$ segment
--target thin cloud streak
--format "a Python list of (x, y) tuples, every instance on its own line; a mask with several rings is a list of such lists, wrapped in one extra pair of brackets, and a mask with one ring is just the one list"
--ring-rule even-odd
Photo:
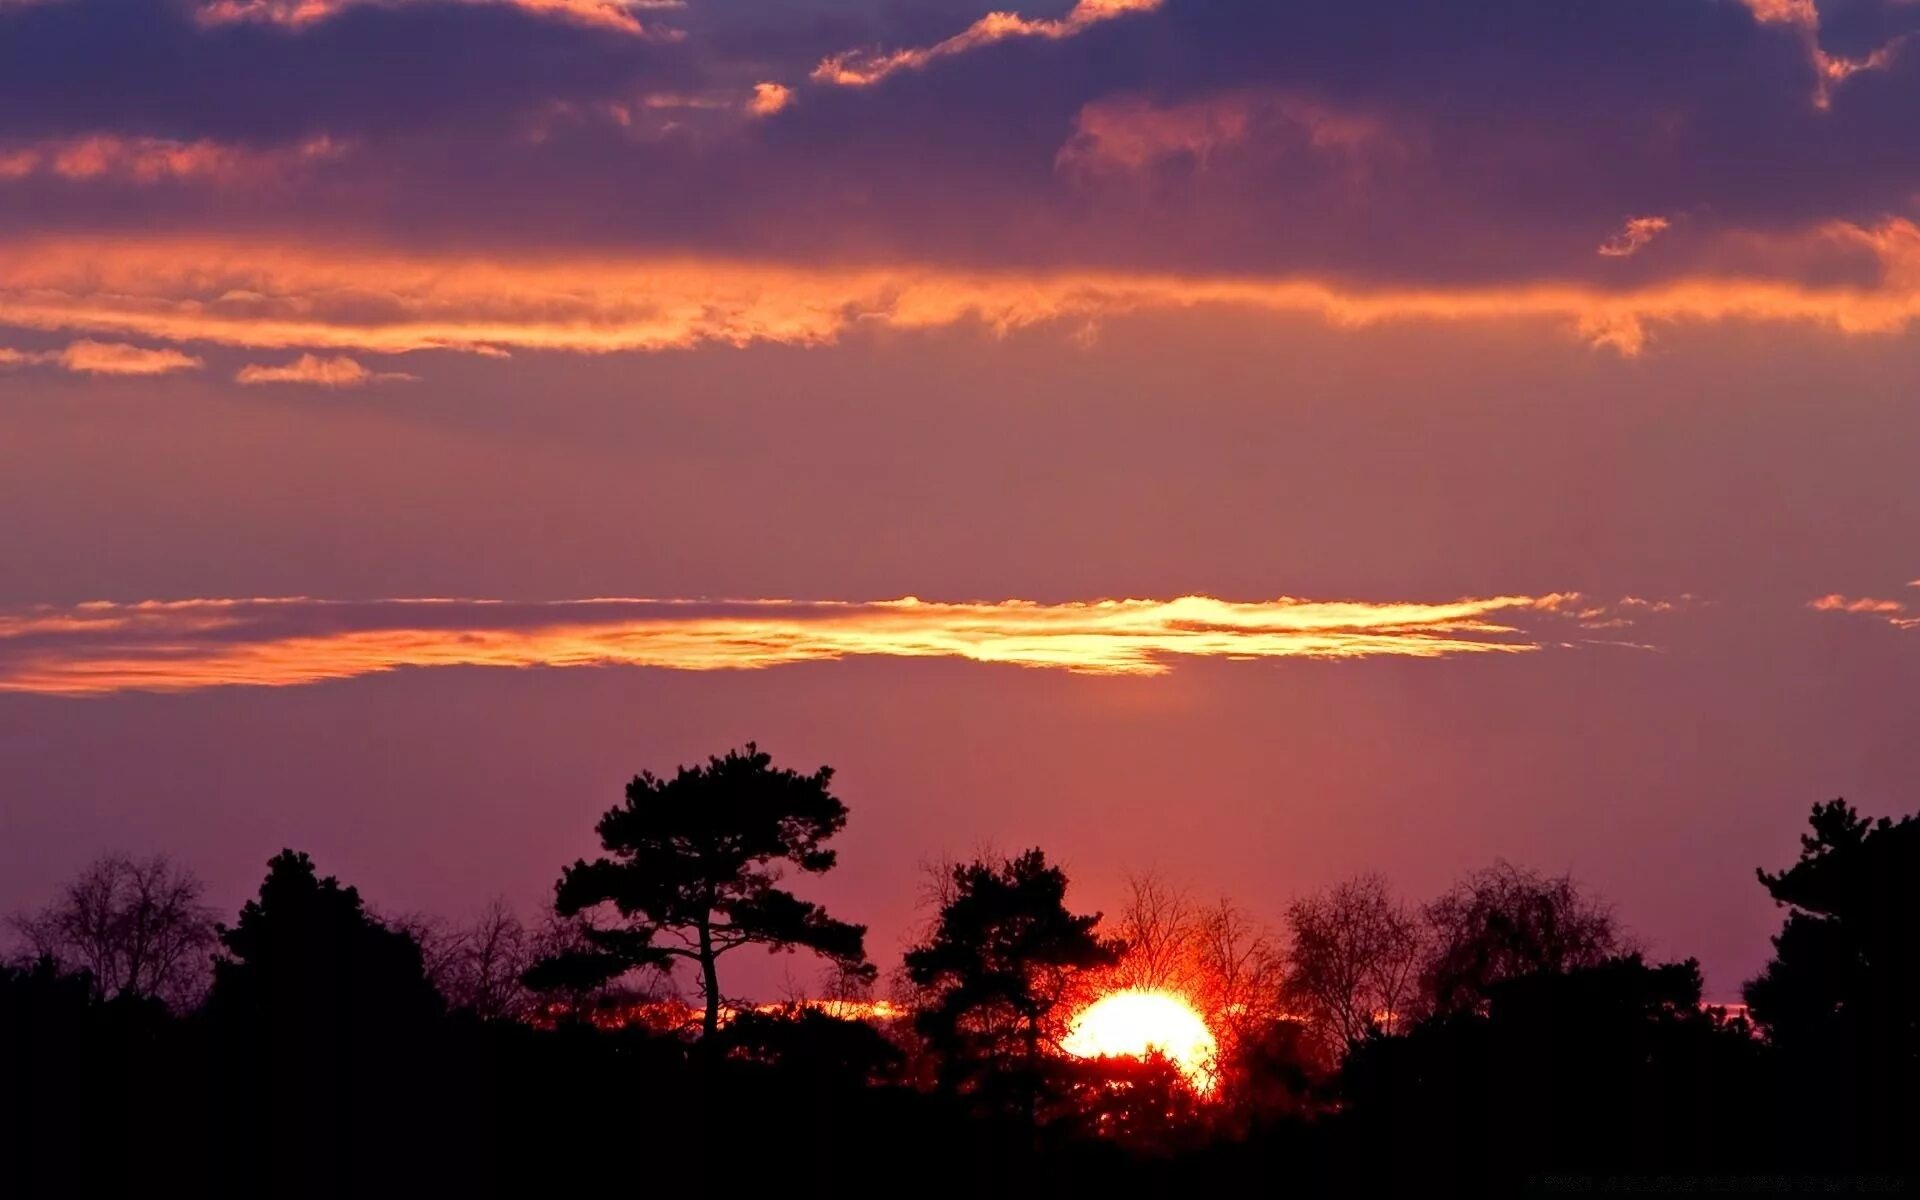
[(1030, 38), (1058, 40), (1078, 35), (1094, 25), (1123, 16), (1158, 10), (1163, 0), (1081, 0), (1061, 19), (1030, 19), (1011, 12), (993, 11), (976, 21), (964, 31), (931, 46), (890, 51), (848, 50), (829, 56), (816, 66), (810, 77), (817, 83), (859, 87), (870, 86), (900, 71), (922, 69), (935, 60), (950, 57), (1010, 39)]
[(276, 384), (297, 384), (330, 388), (352, 388), (380, 382), (418, 382), (419, 376), (407, 373), (372, 371), (354, 359), (342, 356), (324, 358), (310, 354), (303, 354), (291, 362), (280, 365), (247, 364), (236, 373), (235, 380), (244, 385)]
[(567, 667), (616, 665), (687, 671), (744, 670), (862, 656), (958, 659), (1097, 675), (1150, 676), (1166, 673), (1177, 658), (1272, 659), (1436, 658), (1529, 652), (1584, 641), (1583, 631), (1613, 627), (1624, 614), (1646, 610), (1639, 601), (1607, 606), (1572, 593), (1467, 598), (1445, 603), (1278, 600), (1240, 603), (1202, 596), (1045, 604), (1029, 601), (946, 603), (907, 598), (885, 601), (610, 599), (528, 603), (460, 598), (335, 602), (306, 599), (209, 599), (29, 608), (0, 612), (0, 691), (75, 697), (127, 691), (178, 692), (229, 685), (288, 686), (358, 677), (408, 667)]
[(232, 186), (282, 180), (295, 171), (340, 158), (349, 150), (345, 143), (320, 135), (283, 148), (254, 149), (207, 139), (190, 141), (96, 133), (27, 143), (0, 144), (0, 183), (45, 176), (70, 183), (115, 183), (137, 185), (193, 182)]
[(204, 360), (170, 348), (146, 348), (120, 343), (107, 343), (82, 339), (58, 350), (29, 351), (0, 347), (0, 368), (40, 365), (51, 365), (75, 374), (119, 376), (154, 376), (201, 369), (204, 365)]
[[(318, 25), (353, 7), (403, 7), (409, 0), (204, 0), (194, 12), (202, 25), (213, 26), (258, 22), (296, 31)], [(643, 25), (637, 14), (641, 11), (684, 8), (683, 0), (451, 0), (469, 4), (496, 4), (586, 27), (605, 29), (636, 36), (673, 37), (674, 33)]]
[(1920, 226), (1895, 219), (1874, 228), (1832, 225), (1810, 236), (1815, 242), (1872, 253), (1883, 263), (1882, 279), (1873, 285), (1817, 286), (1785, 279), (1697, 277), (1614, 291), (1576, 283), (1353, 287), (1304, 278), (1261, 279), (1088, 271), (1018, 274), (925, 266), (809, 267), (676, 258), (654, 261), (575, 257), (514, 261), (319, 250), (272, 243), (183, 239), (72, 239), (0, 244), (0, 326), (55, 332), (100, 333), (251, 348), (399, 353), (437, 348), (495, 355), (520, 349), (599, 353), (689, 348), (708, 343), (826, 345), (861, 325), (910, 330), (976, 323), (1001, 333), (1056, 322), (1086, 323), (1135, 313), (1215, 306), (1315, 318), (1348, 328), (1403, 321), (1536, 321), (1569, 328), (1589, 343), (1636, 355), (1655, 326), (1726, 322), (1810, 324), (1849, 334), (1900, 334), (1920, 317)]

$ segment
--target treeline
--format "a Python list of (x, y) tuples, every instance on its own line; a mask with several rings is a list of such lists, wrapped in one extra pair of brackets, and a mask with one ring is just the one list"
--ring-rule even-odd
[[(604, 854), (563, 868), (551, 913), (528, 925), (497, 901), (469, 926), (372, 912), (357, 893), (291, 850), (274, 857), (257, 895), (227, 924), (206, 907), (196, 878), (162, 859), (103, 858), (43, 909), (13, 918), (18, 948), (0, 972), (0, 1195), (490, 1195), (695, 1186), (723, 1194), (761, 1187), (989, 1194), (1192, 1192), (1249, 1186), (1311, 1194), (1675, 1189), (1780, 1191), (1896, 1188), (1920, 1158), (1920, 818), (1867, 820), (1839, 800), (1815, 808), (1797, 861), (1757, 881), (1785, 911), (1772, 959), (1733, 1013), (1705, 1006), (1695, 962), (1648, 962), (1607, 908), (1570, 881), (1498, 862), (1418, 906), (1368, 875), (1295, 901), (1273, 932), (1239, 908), (1142, 876), (1112, 916), (1075, 910), (1064, 871), (1040, 851), (945, 864), (930, 871), (927, 924), (887, 978), (868, 960), (865, 931), (788, 891), (787, 877), (831, 871), (847, 816), (827, 770), (793, 772), (751, 746), (662, 777), (643, 772), (596, 826)], [(1165, 1057), (1084, 1059), (1061, 1052), (1073, 1017), (1098, 997), (1129, 988), (1177, 995), (1206, 1021), (1218, 1050), (1200, 1074)], [(749, 1006), (724, 990), (729, 955), (747, 946), (823, 959), (821, 988), (788, 1004)]]

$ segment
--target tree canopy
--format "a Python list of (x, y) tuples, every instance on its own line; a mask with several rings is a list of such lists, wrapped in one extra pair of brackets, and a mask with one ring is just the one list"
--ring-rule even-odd
[(1432, 940), (1431, 957), (1421, 979), (1428, 1004), (1440, 1011), (1483, 1006), (1492, 987), (1505, 980), (1542, 972), (1557, 973), (1596, 966), (1629, 950), (1608, 907), (1583, 894), (1570, 876), (1550, 877), (1500, 860), (1491, 866), (1473, 873), (1428, 905), (1425, 912)]
[(1013, 1090), (1030, 1120), (1036, 1112), (1047, 1052), (1060, 1038), (1059, 1022), (1077, 973), (1115, 963), (1123, 946), (1098, 934), (1099, 913), (1077, 914), (1066, 907), (1067, 876), (1036, 848), (1004, 861), (978, 861), (950, 867), (945, 881), (946, 895), (928, 940), (905, 953), (904, 972), (925, 997), (915, 1025), (942, 1056), (942, 1082), (950, 1088), (984, 1085), (1013, 1074)]
[(1811, 1115), (1831, 1139), (1859, 1140), (1863, 1159), (1884, 1162), (1897, 1155), (1920, 1120), (1920, 818), (1869, 820), (1841, 799), (1813, 807), (1798, 861), (1780, 872), (1756, 872), (1771, 896), (1790, 911), (1774, 941), (1775, 957), (1744, 990), (1752, 1014), (1785, 1057), (1800, 1094), (1820, 1098)]
[(617, 925), (585, 929), (588, 948), (549, 960), (533, 977), (548, 984), (603, 979), (635, 969), (668, 969), (681, 960), (698, 967), (706, 1035), (718, 1028), (723, 999), (716, 966), (721, 955), (752, 944), (774, 951), (810, 950), (871, 978), (864, 947), (865, 926), (844, 922), (779, 886), (785, 866), (816, 875), (834, 868), (837, 853), (824, 845), (845, 827), (848, 809), (828, 788), (834, 772), (824, 765), (810, 775), (772, 766), (771, 756), (750, 744), (677, 771), (670, 779), (643, 772), (627, 784), (624, 803), (607, 811), (595, 827), (606, 856), (566, 867), (556, 887), (556, 912), (570, 917), (609, 907), (619, 918)]

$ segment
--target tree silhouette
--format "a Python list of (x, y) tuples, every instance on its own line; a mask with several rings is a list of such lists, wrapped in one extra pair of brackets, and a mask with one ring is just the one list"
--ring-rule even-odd
[(1542, 972), (1559, 973), (1600, 964), (1628, 950), (1608, 907), (1583, 894), (1570, 876), (1547, 877), (1500, 860), (1492, 866), (1471, 874), (1425, 908), (1432, 944), (1432, 956), (1420, 979), (1429, 1004), (1439, 1010), (1471, 1008), (1484, 1004), (1490, 988), (1501, 981)]
[(272, 859), (258, 894), (220, 934), (228, 956), (215, 964), (213, 985), (201, 1015), (212, 1036), (223, 1122), (231, 1126), (231, 1169), (237, 1182), (262, 1171), (285, 1176), (270, 1189), (316, 1195), (365, 1193), (378, 1177), (387, 1190), (397, 1187), (393, 1174), (422, 1124), (440, 1111), (423, 1109), (437, 1073), (433, 1052), (444, 1005), (424, 971), (420, 949), (411, 936), (385, 926), (368, 913), (356, 889), (318, 874), (307, 854), (286, 850)]
[(1395, 896), (1383, 877), (1364, 874), (1292, 904), (1286, 913), (1291, 936), (1286, 993), (1294, 1011), (1304, 1016), (1327, 1062), (1337, 1062), (1349, 1049), (1377, 1029), (1391, 1032), (1408, 1022), (1426, 939), (1419, 915)]
[(595, 827), (607, 856), (567, 867), (556, 887), (556, 912), (569, 917), (610, 905), (622, 921), (614, 927), (585, 930), (591, 948), (548, 960), (531, 975), (535, 983), (581, 985), (639, 968), (669, 969), (678, 960), (697, 966), (704, 1005), (703, 1032), (710, 1038), (718, 1028), (722, 999), (716, 964), (723, 954), (753, 944), (777, 951), (807, 949), (870, 975), (864, 948), (865, 927), (833, 919), (822, 908), (777, 887), (785, 863), (816, 875), (834, 867), (837, 855), (822, 845), (845, 827), (847, 808), (828, 788), (833, 772), (824, 765), (811, 775), (771, 767), (771, 757), (752, 744), (701, 765), (683, 766), (668, 780), (644, 771), (627, 785), (624, 804), (609, 810)]
[(1813, 1124), (1830, 1142), (1851, 1143), (1870, 1161), (1885, 1162), (1914, 1154), (1912, 1132), (1920, 1117), (1920, 818), (1868, 820), (1839, 799), (1813, 808), (1798, 862), (1784, 871), (1757, 875), (1774, 899), (1791, 910), (1774, 942), (1775, 958), (1744, 990), (1751, 1012), (1783, 1057), (1791, 1092), (1807, 1102)]
[(1437, 1011), (1401, 1036), (1375, 1036), (1358, 1044), (1343, 1065), (1340, 1083), (1361, 1171), (1383, 1174), (1387, 1193), (1496, 1194), (1541, 1171), (1695, 1172), (1734, 1161), (1763, 1165), (1750, 1143), (1760, 1112), (1754, 1102), (1758, 1048), (1751, 1038), (1723, 1026), (1701, 1003), (1701, 978), (1695, 962), (1648, 964), (1637, 953), (1585, 966), (1507, 977), (1489, 985), (1479, 1006)]
[(1048, 1053), (1061, 1038), (1060, 1015), (1079, 972), (1113, 965), (1123, 947), (1096, 934), (1100, 914), (1075, 914), (1066, 907), (1067, 876), (1037, 848), (1001, 862), (978, 861), (950, 868), (947, 896), (928, 940), (904, 955), (904, 971), (925, 999), (915, 1025), (940, 1057), (940, 1081), (946, 1089), (990, 1088), (997, 1082), (1009, 1082), (1029, 1124), (1037, 1121)]
[(160, 854), (138, 860), (124, 855), (108, 855), (93, 862), (64, 888), (60, 898), (38, 912), (14, 917), (12, 923), (37, 954), (69, 968), (88, 972), (96, 999), (124, 995), (156, 998), (180, 1010), (193, 1007), (204, 989), (216, 933), (213, 911), (200, 902), (204, 887), (198, 878)]
[(285, 849), (270, 861), (258, 897), (245, 903), (234, 926), (220, 926), (219, 938), (230, 956), (217, 962), (209, 1006), (218, 1018), (246, 1015), (297, 1021), (303, 1033), (312, 1034), (330, 1027), (369, 1031), (428, 1020), (440, 1012), (443, 1004), (424, 971), (420, 949), (411, 937), (383, 925), (367, 913), (356, 888), (341, 885), (335, 877), (320, 878), (307, 854)]

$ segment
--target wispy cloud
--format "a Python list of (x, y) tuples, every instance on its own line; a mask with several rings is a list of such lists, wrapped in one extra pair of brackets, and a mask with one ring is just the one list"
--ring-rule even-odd
[[(213, 25), (258, 22), (295, 30), (319, 24), (352, 7), (402, 7), (411, 0), (203, 0), (195, 11), (202, 24)], [(643, 26), (638, 14), (645, 11), (685, 7), (683, 0), (457, 0), (462, 3), (498, 5), (585, 26), (614, 30), (633, 35), (672, 36), (670, 32)]]
[(323, 136), (310, 138), (288, 147), (259, 149), (206, 139), (191, 141), (99, 133), (29, 142), (0, 143), (0, 183), (44, 176), (71, 182), (110, 182), (147, 185), (171, 182), (256, 183), (285, 177), (292, 171), (340, 157), (348, 150), (346, 144)]
[[(1881, 621), (1897, 629), (1920, 629), (1920, 617), (1908, 603), (1899, 600), (1869, 597), (1851, 597), (1837, 592), (1810, 601), (1808, 606), (1816, 611), (1866, 617)], [(1920, 580), (1914, 580), (1907, 586), (1920, 588)]]
[(249, 364), (242, 367), (235, 376), (237, 382), (247, 385), (272, 384), (299, 384), (331, 388), (358, 387), (380, 382), (417, 382), (418, 376), (401, 372), (379, 372), (370, 370), (356, 360), (345, 356), (322, 357), (311, 354), (302, 354), (291, 362), (280, 365)]
[(152, 376), (199, 369), (204, 366), (203, 360), (170, 348), (145, 348), (123, 343), (109, 343), (83, 339), (57, 350), (29, 351), (0, 347), (0, 368), (40, 365), (53, 366), (77, 374), (125, 376)]
[(59, 353), (58, 363), (69, 371), (86, 374), (129, 376), (152, 376), (199, 369), (205, 365), (202, 359), (168, 348), (151, 349), (126, 344), (81, 340), (72, 343)]
[(900, 71), (921, 69), (934, 60), (965, 53), (1004, 40), (1023, 38), (1060, 39), (1072, 37), (1103, 21), (1159, 8), (1163, 0), (1080, 0), (1060, 19), (1031, 19), (1009, 12), (991, 12), (962, 32), (930, 46), (886, 51), (874, 49), (847, 50), (830, 56), (816, 66), (811, 77), (817, 82), (846, 86), (868, 86)]
[(1531, 652), (1580, 641), (1598, 621), (1644, 614), (1632, 604), (1607, 606), (1570, 593), (1418, 602), (1316, 601), (1287, 597), (1261, 602), (1236, 602), (1201, 596), (1047, 604), (1018, 600), (994, 602), (611, 599), (533, 603), (454, 599), (330, 602), (307, 599), (213, 599), (0, 610), (0, 691), (69, 695), (138, 691), (173, 692), (228, 685), (286, 686), (357, 677), (407, 667), (485, 666), (510, 668), (618, 665), (691, 671), (755, 669), (860, 656), (947, 658), (1101, 675), (1158, 676), (1180, 658), (1273, 659), (1439, 658)]
[(1668, 218), (1657, 215), (1629, 218), (1620, 229), (1597, 247), (1597, 254), (1606, 257), (1631, 257), (1661, 234), (1672, 227)]
[(1056, 155), (1055, 169), (1082, 174), (1143, 171), (1170, 160), (1183, 160), (1204, 168), (1216, 154), (1256, 140), (1298, 142), (1316, 153), (1356, 156), (1376, 148), (1395, 148), (1390, 134), (1378, 119), (1342, 110), (1315, 98), (1290, 92), (1237, 89), (1170, 104), (1139, 96), (1110, 97), (1085, 104), (1075, 116), (1072, 134)]
[(1886, 69), (1907, 40), (1905, 35), (1898, 36), (1862, 56), (1849, 57), (1832, 54), (1821, 43), (1821, 18), (1814, 0), (1743, 0), (1744, 5), (1759, 24), (1784, 26), (1796, 30), (1804, 44), (1816, 81), (1812, 99), (1815, 106), (1824, 110), (1831, 107), (1834, 90), (1840, 83), (1861, 72)]

